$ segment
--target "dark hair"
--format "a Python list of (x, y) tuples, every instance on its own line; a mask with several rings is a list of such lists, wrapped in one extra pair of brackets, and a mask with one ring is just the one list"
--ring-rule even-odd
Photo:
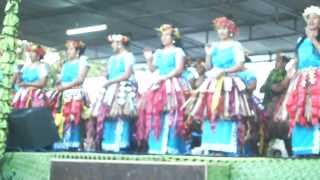
[(245, 63), (251, 63), (252, 62), (251, 58), (247, 55), (245, 55)]
[(130, 41), (126, 42), (124, 42), (122, 43), (124, 47), (128, 47), (130, 45)]
[(84, 47), (79, 47), (75, 49), (78, 50), (79, 50), (79, 56), (83, 55), (85, 53), (86, 47), (87, 46), (82, 46)]
[(283, 62), (288, 63), (290, 61), (290, 57), (283, 55), (282, 54), (281, 58)]

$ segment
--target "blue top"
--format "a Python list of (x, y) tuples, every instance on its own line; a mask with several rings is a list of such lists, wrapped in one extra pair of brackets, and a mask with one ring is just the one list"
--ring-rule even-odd
[(298, 48), (298, 69), (300, 70), (308, 68), (316, 68), (320, 67), (320, 53), (313, 45), (310, 39), (306, 38), (300, 45)]
[(107, 78), (110, 80), (116, 79), (123, 75), (128, 67), (133, 65), (135, 61), (135, 59), (132, 53), (126, 52), (123, 53), (111, 56), (108, 62), (108, 66), (107, 67), (108, 73)]
[(44, 65), (40, 65), (38, 66), (24, 66), (21, 70), (21, 81), (24, 83), (31, 83), (39, 81), (41, 78), (42, 77), (47, 75), (47, 73), (46, 69)]
[[(230, 68), (234, 66), (239, 62), (244, 62), (245, 59), (242, 45), (239, 42), (235, 41), (228, 41), (230, 42), (215, 43), (212, 45), (211, 58), (211, 62), (214, 68), (226, 69)], [(238, 72), (236, 73), (238, 77), (240, 77), (243, 82), (247, 85), (257, 80), (255, 75), (252, 71), (248, 70), (243, 70), (245, 71)]]
[(235, 41), (231, 41), (229, 42), (224, 42), (212, 45), (211, 58), (211, 64), (215, 67), (223, 69), (227, 69), (232, 67), (236, 65), (238, 61), (239, 62), (244, 62), (244, 55), (241, 44), (239, 42)]
[(164, 49), (159, 49), (155, 52), (154, 57), (154, 64), (159, 71), (160, 76), (161, 75), (165, 75), (168, 74), (176, 68), (176, 60), (177, 56), (181, 56), (184, 57), (185, 55), (185, 54), (181, 48), (175, 47), (171, 49), (166, 51), (162, 50)]
[(75, 81), (78, 77), (81, 69), (86, 66), (88, 65), (86, 59), (82, 58), (74, 60), (71, 61), (68, 61), (63, 65), (61, 73), (61, 83), (64, 84), (69, 84)]

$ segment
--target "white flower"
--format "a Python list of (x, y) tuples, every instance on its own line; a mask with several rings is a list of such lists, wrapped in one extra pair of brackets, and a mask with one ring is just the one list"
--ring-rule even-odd
[(115, 34), (113, 35), (112, 36), (112, 40), (115, 41), (121, 41), (123, 37), (121, 34)]
[(319, 16), (320, 16), (320, 8), (317, 6), (313, 6), (313, 5), (309, 7), (308, 7), (304, 10), (303, 14), (302, 14), (305, 20), (307, 20), (308, 16), (311, 14), (315, 14)]

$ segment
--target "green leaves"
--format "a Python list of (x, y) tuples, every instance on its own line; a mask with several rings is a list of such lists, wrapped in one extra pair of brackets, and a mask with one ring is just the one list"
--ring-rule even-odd
[(1, 122), (0, 120), (0, 128), (3, 129), (7, 129), (8, 125), (6, 120), (2, 120)]
[[(10, 66), (15, 62), (16, 54), (13, 52), (11, 52), (7, 50), (8, 51), (5, 51), (0, 59), (0, 62), (3, 63), (10, 64)], [(2, 71), (3, 74), (8, 74), (7, 72), (11, 69), (6, 65), (0, 65), (0, 67)], [(14, 72), (9, 71), (12, 73)]]
[(6, 26), (16, 27), (19, 23), (19, 18), (15, 15), (17, 14), (9, 14), (5, 16), (4, 20), (3, 25)]
[(5, 36), (0, 42), (1, 42), (0, 45), (0, 49), (4, 51), (8, 51), (15, 52), (16, 42), (15, 38), (9, 36)]
[(4, 131), (0, 131), (0, 142), (5, 142), (6, 140), (6, 133)]
[(18, 34), (18, 31), (16, 27), (8, 26), (7, 26), (3, 28), (2, 33), (3, 34), (14, 37), (15, 36)]
[[(5, 88), (5, 89), (10, 91), (11, 87), (12, 89), (12, 85), (13, 85), (11, 76), (4, 76), (2, 80), (1, 78), (0, 87), (1, 88)], [(5, 99), (7, 100), (9, 98), (11, 98), (9, 97), (7, 98)]]
[(7, 13), (11, 13), (18, 14), (19, 10), (19, 3), (22, 1), (18, 0), (8, 0), (6, 5), (5, 8), (5, 12)]
[[(9, 90), (8, 90), (5, 88), (0, 88), (0, 102), (3, 101), (7, 101), (9, 104), (11, 101), (12, 95), (10, 89), (11, 91), (11, 86)], [(1, 85), (0, 87), (2, 87)]]
[(3, 23), (4, 26), (0, 34), (5, 38), (1, 38), (0, 43), (0, 49), (3, 53), (0, 59), (0, 159), (2, 159), (6, 146), (6, 137), (8, 129), (7, 126), (7, 121), (8, 115), (11, 110), (11, 103), (12, 97), (11, 93), (12, 83), (12, 76), (14, 72), (14, 64), (16, 60), (16, 38), (18, 34), (19, 17), (17, 15), (19, 12), (19, 4), (22, 0), (8, 0), (4, 10), (5, 11), (5, 15)]
[(1, 115), (6, 115), (10, 113), (11, 109), (11, 108), (6, 101), (0, 101), (0, 106), (1, 110), (0, 117), (1, 119)]

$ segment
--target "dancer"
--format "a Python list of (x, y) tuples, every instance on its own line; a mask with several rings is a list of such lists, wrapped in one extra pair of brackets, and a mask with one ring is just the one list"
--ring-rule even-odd
[(310, 6), (304, 10), (303, 17), (306, 20), (305, 35), (299, 39), (296, 47), (297, 59), (297, 71), (291, 79), (291, 82), (288, 88), (287, 96), (284, 102), (286, 105), (289, 116), (289, 120), (292, 134), (292, 151), (294, 156), (307, 155), (314, 155), (319, 153), (320, 144), (319, 137), (319, 119), (320, 115), (319, 111), (320, 107), (319, 101), (320, 95), (319, 93), (320, 89), (320, 26), (320, 8), (316, 6)]
[(244, 145), (245, 125), (245, 121), (248, 116), (253, 116), (253, 111), (251, 110), (247, 101), (246, 86), (243, 81), (247, 78), (247, 74), (243, 72), (244, 68), (244, 63), (245, 57), (243, 49), (240, 43), (233, 39), (238, 32), (238, 28), (233, 21), (225, 17), (220, 17), (213, 20), (212, 22), (218, 34), (219, 42), (215, 42), (205, 48), (206, 54), (206, 63), (208, 71), (206, 73), (207, 78), (197, 90), (196, 94), (189, 98), (183, 107), (190, 119), (202, 121), (202, 136), (200, 149), (204, 154), (210, 151), (221, 152), (225, 155), (237, 155), (240, 151), (239, 147)]
[(82, 41), (72, 40), (66, 41), (67, 55), (68, 60), (64, 63), (62, 67), (60, 80), (56, 88), (56, 92), (62, 96), (55, 96), (51, 94), (50, 97), (59, 97), (54, 99), (50, 98), (55, 102), (53, 111), (54, 113), (56, 125), (58, 126), (59, 133), (61, 137), (61, 141), (54, 144), (54, 150), (68, 150), (77, 151), (81, 150), (81, 138), (80, 127), (81, 115), (84, 111), (84, 106), (87, 106), (88, 103), (85, 97), (85, 93), (82, 88), (82, 85), (87, 75), (89, 68), (88, 64), (85, 58), (81, 58), (85, 51), (86, 45)]
[(112, 34), (107, 37), (107, 41), (110, 43), (114, 53), (108, 60), (106, 78), (108, 79), (104, 85), (105, 89), (98, 98), (91, 110), (94, 117), (96, 117), (97, 122), (96, 129), (96, 144), (100, 150), (99, 144), (101, 143), (101, 150), (106, 151), (118, 152), (121, 150), (126, 150), (130, 147), (131, 137), (133, 130), (132, 126), (137, 115), (136, 104), (137, 86), (133, 76), (133, 66), (135, 62), (135, 59), (132, 53), (127, 50), (127, 47), (129, 43), (129, 39), (127, 36), (119, 34)]
[(150, 49), (144, 50), (144, 55), (150, 71), (158, 73), (158, 75), (153, 77), (153, 83), (149, 90), (141, 97), (139, 104), (139, 116), (137, 124), (137, 136), (138, 142), (148, 141), (147, 142), (149, 148), (148, 152), (152, 154), (163, 154), (168, 153), (173, 154), (184, 153), (185, 149), (183, 137), (185, 133), (184, 114), (181, 108), (184, 101), (184, 92), (187, 87), (183, 82), (180, 75), (183, 72), (185, 53), (180, 47), (176, 47), (181, 43), (180, 35), (178, 29), (172, 25), (168, 24), (163, 24), (159, 29), (163, 48), (156, 50), (153, 55)]
[(26, 49), (29, 55), (31, 62), (26, 64), (17, 72), (15, 76), (16, 78), (16, 82), (19, 88), (15, 95), (13, 99), (13, 107), (16, 109), (36, 107), (42, 107), (47, 106), (47, 100), (43, 89), (46, 85), (47, 79), (47, 73), (48, 75), (47, 67), (39, 61), (45, 56), (45, 50), (41, 46), (35, 45), (29, 45)]

